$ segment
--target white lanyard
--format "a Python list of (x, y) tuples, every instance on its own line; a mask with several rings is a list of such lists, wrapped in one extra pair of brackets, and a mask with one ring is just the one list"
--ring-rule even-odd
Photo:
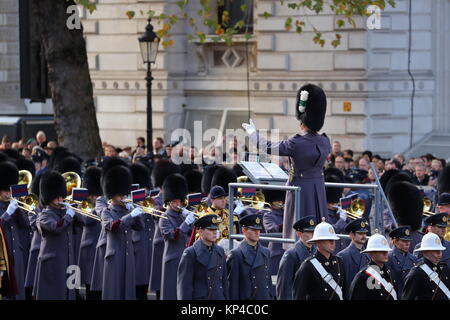
[(439, 276), (436, 272), (432, 271), (430, 267), (424, 263), (420, 267), (428, 276), (434, 283), (436, 283), (441, 290), (447, 297), (450, 301), (450, 291), (440, 279)]
[(366, 275), (367, 274), (371, 277), (378, 281), (393, 298), (395, 300), (397, 300), (397, 295), (395, 290), (392, 284), (386, 281), (375, 269), (370, 266), (369, 265), (365, 271)]
[(315, 258), (314, 258), (310, 260), (310, 261), (315, 268), (319, 273), (324, 281), (336, 292), (340, 299), (341, 300), (343, 300), (343, 296), (341, 287), (337, 284), (332, 275), (325, 270), (319, 261)]

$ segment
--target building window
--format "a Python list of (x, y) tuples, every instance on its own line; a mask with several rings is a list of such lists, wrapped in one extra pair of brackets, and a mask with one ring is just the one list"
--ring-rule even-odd
[[(241, 34), (248, 32), (251, 33), (253, 32), (253, 0), (224, 0), (223, 5), (218, 7), (218, 20), (224, 29), (235, 26), (238, 21), (243, 20), (245, 25), (238, 29), (238, 33)], [(229, 17), (228, 21), (223, 21), (223, 16), (224, 11), (227, 11)], [(246, 6), (246, 10), (241, 10), (242, 6)]]

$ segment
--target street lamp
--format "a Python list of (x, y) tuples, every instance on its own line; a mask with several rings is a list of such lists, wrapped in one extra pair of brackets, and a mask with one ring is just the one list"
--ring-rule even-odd
[(147, 151), (152, 153), (152, 145), (153, 141), (152, 136), (152, 113), (151, 90), (151, 84), (153, 79), (151, 69), (151, 64), (155, 62), (158, 50), (159, 40), (160, 40), (155, 33), (151, 24), (151, 19), (148, 19), (148, 23), (146, 27), (145, 33), (139, 38), (140, 49), (143, 60), (143, 62), (147, 64), (147, 74), (146, 78), (147, 84)]

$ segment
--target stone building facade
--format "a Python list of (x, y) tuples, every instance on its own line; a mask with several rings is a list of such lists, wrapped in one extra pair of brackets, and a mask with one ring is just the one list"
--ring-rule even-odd
[[(295, 95), (299, 87), (307, 81), (323, 86), (329, 99), (327, 119), (323, 130), (334, 140), (339, 140), (344, 147), (360, 151), (369, 149), (386, 156), (399, 152), (421, 153), (430, 151), (449, 158), (450, 125), (449, 96), (449, 27), (450, 0), (411, 0), (411, 14), (409, 15), (409, 0), (396, 0), (396, 8), (387, 7), (381, 18), (381, 30), (368, 30), (364, 19), (357, 20), (357, 27), (337, 28), (335, 22), (338, 18), (326, 10), (320, 15), (305, 11), (294, 11), (276, 0), (254, 0), (253, 37), (248, 41), (238, 36), (232, 48), (212, 42), (209, 37), (205, 44), (187, 41), (187, 33), (191, 32), (186, 20), (180, 20), (172, 31), (175, 46), (165, 49), (161, 47), (153, 71), (153, 114), (154, 136), (162, 135), (169, 141), (174, 128), (186, 127), (192, 131), (195, 120), (203, 120), (203, 128), (239, 128), (241, 122), (248, 119), (249, 110), (258, 128), (278, 129), (281, 138), (295, 134), (299, 125), (295, 118)], [(142, 62), (137, 39), (144, 30), (147, 21), (139, 15), (139, 10), (170, 14), (178, 11), (176, 0), (97, 0), (97, 10), (91, 15), (82, 9), (82, 14), (91, 74), (94, 85), (98, 121), (102, 139), (119, 146), (133, 144), (137, 136), (145, 136), (146, 122), (146, 95), (145, 66)], [(302, 34), (284, 31), (285, 18), (298, 14), (307, 23)], [(5, 72), (5, 58), (0, 65), (0, 86), (17, 84), (17, 72)], [(322, 32), (328, 41), (324, 48), (313, 43), (312, 25)], [(338, 31), (342, 36), (341, 45), (334, 49), (330, 43)], [(0, 40), (0, 53), (9, 48), (3, 43), (15, 39), (1, 35)], [(6, 25), (2, 6), (0, 12), (0, 28), (10, 28)], [(414, 107), (411, 113), (412, 85), (411, 73), (415, 83)], [(136, 19), (129, 20), (125, 13), (129, 10), (137, 11)], [(195, 1), (191, 1), (190, 13), (193, 17), (196, 13)], [(5, 98), (0, 91), (0, 104), (4, 105)], [(6, 23), (18, 24), (12, 16)], [(267, 19), (262, 16), (265, 11), (272, 15)], [(157, 18), (152, 23), (158, 29)], [(407, 67), (410, 55), (410, 73)], [(10, 49), (17, 53), (17, 46)], [(214, 33), (204, 28), (207, 34)], [(409, 29), (411, 21), (411, 40)]]

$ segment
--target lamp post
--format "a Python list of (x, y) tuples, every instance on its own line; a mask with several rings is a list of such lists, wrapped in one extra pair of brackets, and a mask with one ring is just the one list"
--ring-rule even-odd
[(147, 153), (153, 152), (152, 147), (153, 140), (152, 137), (152, 104), (151, 87), (153, 79), (151, 69), (151, 64), (155, 62), (158, 51), (159, 39), (153, 30), (153, 26), (151, 24), (151, 19), (148, 19), (148, 23), (145, 29), (145, 33), (139, 38), (140, 49), (144, 64), (147, 64), (147, 74), (146, 78), (147, 84)]

